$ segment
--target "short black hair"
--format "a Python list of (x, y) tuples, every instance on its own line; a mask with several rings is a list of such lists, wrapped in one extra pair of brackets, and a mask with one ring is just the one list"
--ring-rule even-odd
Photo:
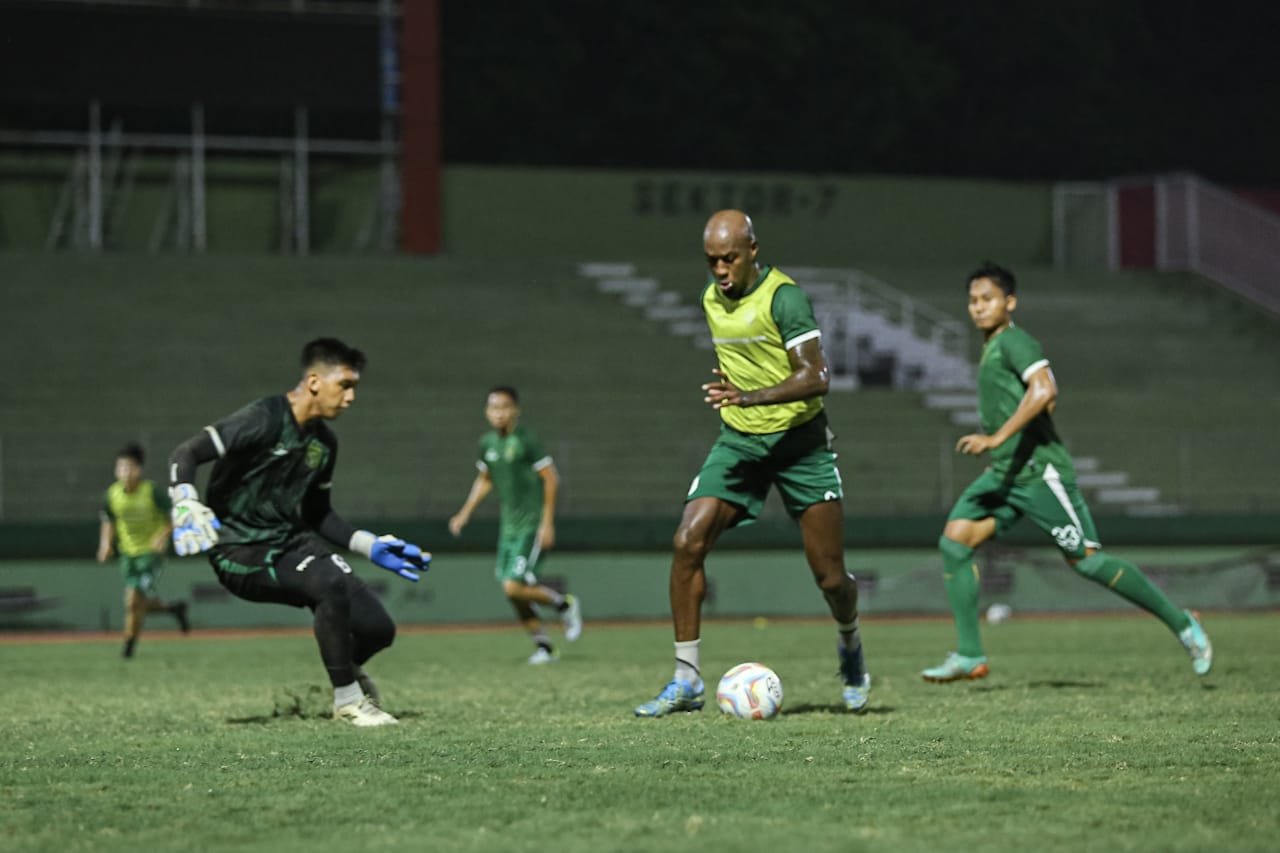
[(127, 458), (133, 460), (140, 466), (144, 464), (145, 458), (145, 453), (143, 448), (138, 442), (130, 442), (123, 447), (116, 453), (116, 458)]
[(1012, 271), (991, 261), (986, 261), (968, 276), (966, 280), (966, 289), (975, 280), (981, 278), (987, 278), (997, 285), (1007, 296), (1014, 295), (1016, 291), (1016, 279)]
[(345, 366), (357, 371), (363, 371), (367, 361), (366, 355), (360, 350), (347, 345), (337, 338), (322, 337), (311, 340), (304, 346), (301, 356), (301, 366), (304, 371), (317, 364), (332, 366)]
[(494, 385), (489, 389), (488, 394), (501, 393), (510, 397), (513, 403), (519, 403), (519, 396), (517, 391), (512, 385)]

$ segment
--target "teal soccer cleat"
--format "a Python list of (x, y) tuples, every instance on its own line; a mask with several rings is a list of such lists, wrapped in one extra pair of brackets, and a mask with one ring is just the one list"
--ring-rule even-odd
[(846, 684), (843, 689), (843, 700), (847, 710), (860, 714), (866, 712), (869, 700), (869, 693), (871, 685), (871, 678), (869, 674), (864, 673), (860, 684)]
[(855, 713), (864, 713), (867, 709), (871, 684), (870, 675), (866, 672), (861, 645), (855, 652), (848, 652), (842, 648), (837, 648), (840, 662), (840, 675), (844, 683), (842, 698), (847, 709)]
[(1192, 611), (1185, 611), (1190, 620), (1190, 625), (1179, 634), (1179, 638), (1191, 657), (1194, 671), (1198, 675), (1202, 676), (1208, 674), (1211, 668), (1213, 659), (1213, 650), (1212, 645), (1198, 618), (1198, 614)]
[(924, 680), (937, 683), (943, 683), (967, 679), (971, 680), (984, 678), (989, 674), (990, 670), (985, 656), (970, 657), (951, 652), (940, 666), (922, 670), (921, 675)]
[(655, 699), (637, 706), (634, 711), (636, 717), (660, 717), (676, 712), (689, 712), (701, 709), (704, 705), (704, 695), (703, 686), (700, 680), (696, 688), (688, 681), (671, 680)]

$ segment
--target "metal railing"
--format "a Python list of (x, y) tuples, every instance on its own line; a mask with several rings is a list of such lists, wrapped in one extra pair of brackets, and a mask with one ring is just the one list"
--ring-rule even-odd
[(1208, 277), (1267, 310), (1280, 314), (1280, 217), (1275, 214), (1193, 174), (1181, 173), (1092, 183), (1060, 183), (1053, 189), (1054, 263), (1059, 268), (1102, 268), (1114, 270), (1121, 268), (1122, 225), (1119, 213), (1119, 191), (1124, 188), (1149, 187), (1154, 195), (1155, 268), (1164, 271), (1189, 271)]
[(1273, 312), (1280, 314), (1280, 217), (1194, 175), (1178, 174), (1155, 179), (1156, 265), (1161, 270), (1193, 271), (1209, 277)]
[(894, 341), (887, 346), (896, 356), (893, 385), (900, 388), (945, 388), (964, 387), (972, 383), (972, 329), (952, 317), (872, 276), (855, 268), (788, 268), (788, 272), (801, 282), (813, 301), (815, 313), (824, 329), (824, 347), (835, 371), (842, 366), (855, 367), (868, 361), (867, 346), (878, 338)]
[(0, 146), (31, 149), (71, 149), (76, 152), (54, 214), (48, 226), (47, 249), (67, 245), (90, 251), (102, 251), (107, 245), (108, 211), (114, 208), (117, 219), (125, 203), (117, 193), (128, 194), (127, 164), (136, 151), (159, 151), (173, 154), (172, 199), (154, 228), (150, 249), (159, 249), (159, 236), (171, 232), (174, 247), (203, 253), (208, 244), (206, 211), (208, 155), (213, 152), (279, 156), (281, 166), (280, 197), (282, 251), (307, 255), (311, 242), (310, 160), (318, 154), (373, 159), (380, 163), (383, 176), (378, 185), (374, 221), (361, 232), (362, 247), (394, 252), (397, 243), (399, 211), (398, 178), (398, 142), (386, 131), (380, 140), (313, 139), (308, 136), (308, 109), (298, 105), (293, 113), (295, 132), (292, 137), (232, 136), (207, 133), (201, 104), (190, 105), (190, 133), (129, 133), (117, 121), (104, 131), (100, 103), (89, 104), (87, 131), (0, 130)]

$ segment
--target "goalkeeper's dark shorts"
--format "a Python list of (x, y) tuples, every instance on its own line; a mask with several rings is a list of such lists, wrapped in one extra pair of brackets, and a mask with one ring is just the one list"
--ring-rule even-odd
[(364, 581), (356, 575), (343, 557), (333, 552), (332, 546), (317, 537), (305, 535), (292, 540), (284, 546), (256, 544), (240, 545), (217, 545), (209, 553), (209, 560), (222, 585), (237, 597), (248, 601), (274, 603), (311, 608), (331, 594), (336, 585), (350, 597), (367, 588)]

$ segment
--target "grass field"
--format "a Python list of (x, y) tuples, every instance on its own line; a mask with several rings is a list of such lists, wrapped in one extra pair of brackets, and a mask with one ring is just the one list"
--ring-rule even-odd
[(986, 629), (994, 675), (983, 682), (931, 686), (914, 673), (938, 661), (953, 641), (948, 621), (868, 620), (863, 629), (875, 683), (871, 713), (857, 718), (840, 710), (832, 628), (813, 622), (710, 623), (704, 629), (704, 668), (716, 674), (743, 660), (758, 659), (777, 669), (786, 690), (785, 712), (773, 722), (741, 722), (710, 711), (656, 720), (635, 720), (630, 708), (655, 693), (669, 676), (670, 631), (665, 625), (594, 626), (551, 667), (528, 668), (526, 642), (514, 627), (440, 633), (408, 629), (371, 667), (400, 726), (362, 731), (328, 720), (330, 698), (312, 639), (295, 633), (238, 637), (150, 633), (132, 662), (119, 660), (117, 638), (94, 636), (71, 642), (0, 642), (6, 714), (0, 756), (0, 847), (6, 851), (223, 850), (499, 851), (796, 850), (1272, 850), (1280, 833), (1280, 666), (1275, 615), (1207, 615), (1218, 656), (1212, 676), (1198, 681), (1174, 637), (1147, 616), (1013, 621)]

